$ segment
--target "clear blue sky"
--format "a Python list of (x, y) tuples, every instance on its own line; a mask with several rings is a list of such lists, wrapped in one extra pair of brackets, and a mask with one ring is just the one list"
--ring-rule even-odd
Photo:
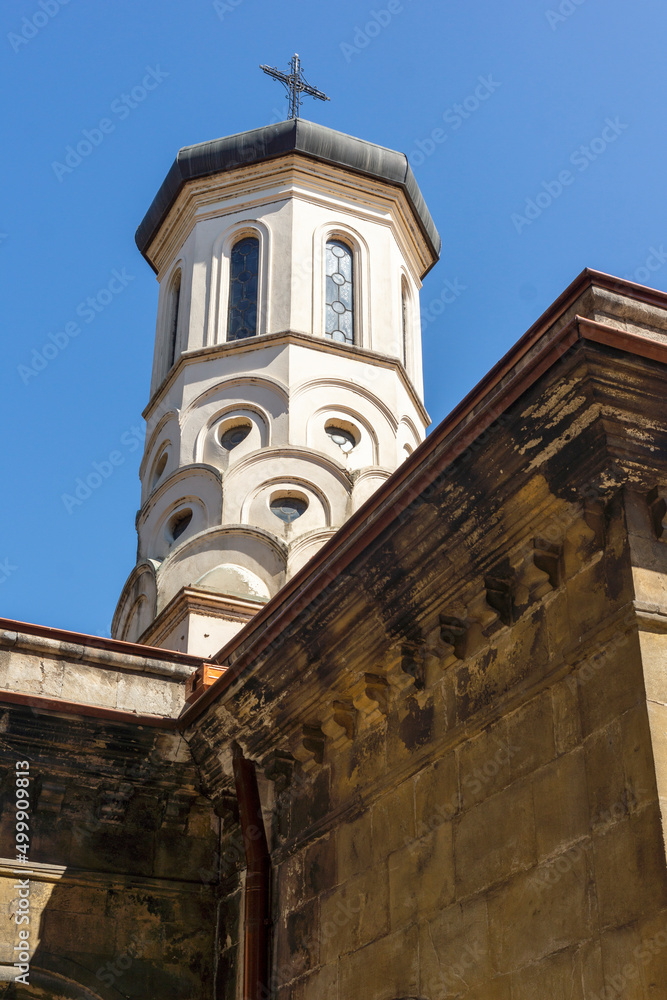
[[(331, 96), (331, 103), (306, 102), (303, 117), (408, 153), (443, 240), (442, 258), (423, 287), (426, 403), (437, 424), (586, 265), (666, 288), (665, 121), (667, 11), (662, 0), (531, 0), (403, 0), (306, 4), (301, 0), (94, 0), (6, 0), (0, 14), (2, 128), (0, 235), (3, 349), (2, 536), (0, 543), (0, 615), (106, 635), (120, 590), (136, 559), (134, 517), (139, 500), (140, 414), (147, 401), (157, 302), (157, 281), (133, 244), (135, 230), (180, 146), (264, 125), (286, 115), (283, 89), (257, 69), (260, 62), (285, 68), (294, 50), (301, 54), (307, 79)], [(68, 513), (61, 498), (117, 449), (124, 460), (84, 504)], [(105, 117), (114, 125), (86, 158), (66, 172), (54, 166)], [(25, 371), (52, 335), (46, 367), (31, 377)], [(152, 91), (128, 106), (122, 97), (141, 85), (150, 68)], [(448, 280), (458, 291), (437, 315), (430, 309)], [(127, 277), (109, 303), (104, 292), (115, 269)], [(61, 349), (57, 337), (73, 323), (81, 332)], [(533, 221), (525, 223), (528, 198), (545, 206)], [(93, 314), (78, 306), (92, 296), (102, 308)], [(557, 178), (565, 170), (569, 177), (559, 193)]]

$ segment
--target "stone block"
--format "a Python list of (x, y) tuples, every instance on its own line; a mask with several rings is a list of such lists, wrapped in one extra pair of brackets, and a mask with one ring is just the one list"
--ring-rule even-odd
[(511, 750), (509, 744), (507, 721), (503, 719), (476, 737), (465, 741), (457, 750), (458, 775), (462, 810), (465, 810), (507, 787), (510, 783), (510, 766)]
[(578, 684), (569, 683), (567, 678), (551, 687), (554, 734), (554, 744), (556, 754), (566, 753), (580, 744), (582, 738), (578, 691)]
[(571, 683), (576, 683), (578, 687), (583, 736), (587, 736), (606, 726), (625, 712), (641, 703), (645, 699), (643, 677), (637, 637), (619, 627), (617, 631), (602, 638), (571, 676)]
[(389, 857), (390, 910), (392, 930), (406, 926), (419, 917), (428, 917), (454, 901), (455, 889), (453, 847), (453, 829), (451, 823), (443, 823), (440, 827), (418, 841), (414, 841)]
[(568, 949), (557, 954), (548, 957), (538, 963), (527, 966), (512, 975), (512, 1000), (584, 1000), (588, 1000), (584, 990), (580, 951), (573, 949)]
[(65, 701), (77, 702), (115, 708), (117, 701), (117, 688), (119, 676), (116, 671), (97, 670), (81, 665), (66, 665), (61, 692), (61, 696)]
[(66, 666), (63, 661), (19, 652), (10, 652), (0, 667), (0, 686), (9, 690), (46, 697), (64, 697), (61, 695)]
[(585, 755), (590, 813), (590, 828), (596, 830), (618, 820), (627, 812), (626, 804), (627, 800), (624, 765), (622, 757), (621, 730), (619, 721), (614, 721), (603, 730), (599, 730), (585, 741), (584, 749)]
[(462, 896), (481, 890), (507, 878), (515, 872), (534, 863), (536, 858), (536, 849), (532, 795), (530, 789), (523, 787), (512, 786), (474, 807), (455, 821), (455, 834), (454, 845), (457, 894)]
[(314, 842), (308, 846), (303, 857), (303, 880), (305, 897), (329, 890), (337, 884), (336, 871), (336, 858), (335, 851), (336, 843), (335, 836), (331, 834)]
[(583, 850), (572, 850), (561, 858), (518, 875), (491, 895), (488, 901), (490, 936), (495, 965), (502, 973), (516, 972), (524, 966), (540, 960), (565, 948), (572, 947), (591, 936), (595, 923), (594, 899), (587, 855)]
[(277, 880), (277, 893), (274, 899), (280, 901), (281, 912), (289, 911), (296, 908), (302, 904), (304, 900), (303, 869), (303, 853), (297, 853), (285, 859), (279, 866), (276, 874)]
[(381, 864), (351, 879), (345, 884), (321, 899), (321, 957), (324, 964), (335, 962), (338, 957), (351, 951), (359, 949), (379, 937), (386, 935), (389, 930), (389, 888), (386, 864)]
[(650, 920), (642, 923), (639, 929), (640, 945), (641, 950), (636, 957), (642, 966), (642, 974), (647, 1000), (667, 1000), (667, 910)]
[[(631, 710), (623, 715), (619, 721), (626, 790), (628, 791), (629, 807), (630, 811), (634, 811), (657, 799), (656, 775), (657, 763), (654, 757), (650, 724), (646, 705), (642, 704), (637, 708)], [(665, 730), (664, 725), (667, 721), (667, 707), (665, 707), (663, 718), (663, 733)]]
[(338, 967), (335, 961), (332, 965), (324, 966), (305, 978), (301, 985), (301, 1000), (337, 1000), (338, 994)]
[(467, 990), (485, 984), (495, 976), (488, 936), (488, 917), (486, 899), (480, 897), (442, 909), (433, 919), (420, 923), (420, 996), (431, 998), (468, 995)]
[(550, 693), (547, 689), (507, 718), (508, 752), (512, 781), (535, 770), (553, 759), (555, 754), (552, 707)]
[(415, 838), (415, 826), (414, 781), (409, 779), (390, 791), (374, 803), (371, 813), (373, 852), (373, 858), (376, 863), (401, 847), (408, 841)]
[(381, 998), (388, 1000), (398, 997), (416, 997), (418, 993), (419, 968), (418, 931), (414, 926), (406, 930), (381, 938), (361, 949), (341, 958), (339, 965), (339, 1000), (359, 1000), (363, 997)]
[(281, 984), (289, 982), (316, 968), (320, 963), (320, 934), (319, 901), (315, 898), (299, 909), (283, 915), (274, 928), (276, 961), (276, 973)]
[(583, 751), (578, 750), (553, 761), (535, 775), (533, 790), (536, 838), (538, 858), (542, 859), (588, 835), (589, 829), (589, 807), (585, 764)]
[(147, 674), (135, 674), (123, 672), (118, 674), (117, 687), (117, 709), (125, 711), (133, 711), (149, 714), (170, 716), (172, 714), (174, 698), (174, 689), (179, 690), (181, 707), (184, 702), (184, 687), (171, 681), (166, 681)]
[(372, 865), (371, 813), (368, 809), (355, 819), (341, 824), (337, 831), (337, 856), (338, 882), (342, 883)]
[(431, 830), (435, 829), (444, 822), (451, 821), (459, 809), (459, 793), (456, 754), (451, 751), (417, 775), (415, 785), (415, 803), (416, 819), (415, 834), (418, 839)]
[[(465, 1000), (513, 1000), (511, 978), (510, 976), (500, 976), (490, 979), (481, 986), (465, 992)], [(458, 996), (462, 996), (459, 992)]]
[(649, 917), (667, 907), (667, 871), (665, 865), (665, 852), (660, 813), (657, 805), (646, 808), (640, 813), (610, 827), (600, 836), (594, 838), (595, 871), (601, 928), (618, 927), (641, 917)]
[(599, 623), (607, 619), (612, 609), (606, 589), (606, 577), (603, 559), (596, 559), (566, 581), (569, 627), (569, 634), (574, 637), (582, 635), (599, 626)]

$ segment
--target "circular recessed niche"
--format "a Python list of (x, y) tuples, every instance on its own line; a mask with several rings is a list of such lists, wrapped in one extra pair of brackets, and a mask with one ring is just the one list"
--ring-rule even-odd
[(304, 514), (308, 507), (308, 502), (305, 497), (292, 495), (276, 495), (271, 500), (269, 505), (273, 514), (285, 523), (290, 524), (296, 520)]
[(250, 423), (241, 423), (223, 430), (220, 436), (220, 444), (225, 450), (230, 451), (239, 445), (250, 433), (251, 427)]
[(356, 446), (358, 442), (357, 438), (351, 430), (339, 424), (333, 423), (329, 423), (325, 428), (326, 433), (333, 442), (340, 447), (343, 452), (347, 453), (353, 450)]
[(175, 541), (182, 536), (192, 521), (192, 510), (188, 508), (175, 512), (168, 525), (168, 533), (172, 541)]

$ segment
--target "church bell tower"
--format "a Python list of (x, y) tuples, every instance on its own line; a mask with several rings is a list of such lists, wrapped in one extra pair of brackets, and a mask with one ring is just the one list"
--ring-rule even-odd
[(138, 230), (137, 245), (156, 273), (160, 289), (145, 449), (141, 466), (141, 506), (137, 515), (138, 559), (121, 595), (112, 626), (113, 637), (208, 656), (214, 654), (330, 538), (423, 439), (429, 420), (423, 404), (419, 295), (422, 279), (438, 258), (441, 241), (404, 155), (298, 118), (181, 150)]

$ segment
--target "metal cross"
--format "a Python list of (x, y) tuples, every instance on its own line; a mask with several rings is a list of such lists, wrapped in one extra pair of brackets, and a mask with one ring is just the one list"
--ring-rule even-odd
[(282, 83), (286, 87), (289, 97), (289, 119), (295, 119), (299, 117), (302, 93), (324, 101), (331, 100), (324, 93), (309, 85), (304, 78), (299, 55), (295, 54), (291, 60), (290, 65), (291, 73), (288, 75), (275, 68), (260, 64), (261, 69), (276, 80)]

